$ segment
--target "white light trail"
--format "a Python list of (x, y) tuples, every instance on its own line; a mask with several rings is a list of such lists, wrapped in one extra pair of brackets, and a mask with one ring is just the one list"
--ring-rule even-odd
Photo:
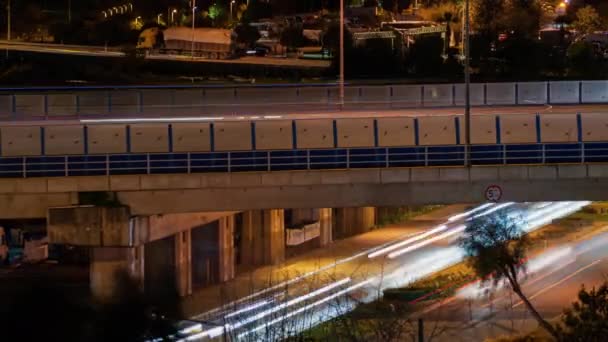
[(500, 204), (489, 209), (479, 214), (475, 215), (467, 220), (468, 221), (481, 217), (482, 217), (495, 212), (499, 210), (515, 204), (514, 202), (506, 202), (501, 204)]
[(420, 240), (425, 238), (436, 233), (446, 230), (448, 227), (445, 225), (441, 225), (424, 233), (405, 240), (400, 242), (381, 249), (367, 255), (369, 259), (374, 258), (378, 256), (386, 253), (401, 247)]
[(125, 118), (103, 119), (81, 119), (80, 122), (84, 124), (91, 123), (144, 123), (148, 122), (153, 123), (180, 122), (212, 121), (217, 120), (224, 120), (224, 117), (172, 117), (170, 118)]
[(262, 300), (260, 301), (255, 303), (251, 305), (249, 305), (245, 307), (232, 312), (224, 316), (224, 318), (229, 318), (246, 312), (251, 311), (266, 305), (270, 303), (270, 302), (266, 300)]
[(377, 279), (371, 278), (366, 280), (339, 291), (333, 294), (296, 310), (288, 313), (277, 318), (269, 322), (265, 323), (250, 330), (242, 333), (237, 336), (238, 340), (250, 334), (266, 328), (282, 321), (311, 309), (312, 308), (318, 306), (338, 297), (346, 294), (371, 283)]
[(321, 288), (306, 294), (302, 296), (297, 297), (286, 302), (280, 304), (272, 308), (256, 314), (234, 324), (230, 325), (230, 330), (234, 330), (258, 320), (263, 318), (276, 312), (314, 297), (344, 285), (350, 282), (352, 278), (348, 277), (338, 281), (325, 286)]
[(486, 203), (471, 210), (452, 216), (448, 218), (448, 222), (452, 222), (468, 216), (470, 215), (486, 208), (494, 205), (496, 203)]
[(202, 324), (198, 323), (189, 327), (182, 329), (178, 331), (180, 334), (187, 335), (193, 333), (197, 331), (202, 330), (203, 327)]
[(461, 225), (444, 233), (434, 237), (428, 239), (400, 250), (393, 252), (388, 255), (389, 258), (392, 259), (401, 255), (415, 250), (428, 245), (434, 242), (439, 240), (444, 239), (450, 236), (461, 233), (466, 229), (466, 225)]

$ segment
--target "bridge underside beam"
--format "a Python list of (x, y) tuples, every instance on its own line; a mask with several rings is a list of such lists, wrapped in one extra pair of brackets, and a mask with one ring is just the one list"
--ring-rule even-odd
[(502, 201), (587, 200), (599, 201), (608, 199), (608, 165), (600, 164), (581, 165), (521, 166), (501, 166), (465, 168), (460, 167), (444, 168), (339, 170), (329, 171), (236, 173), (230, 174), (152, 175), (44, 178), (14, 180), (10, 188), (0, 187), (0, 218), (15, 218), (46, 217), (46, 208), (74, 204), (78, 191), (114, 191), (122, 204), (129, 206), (133, 215), (151, 215), (173, 213), (273, 209), (278, 208), (326, 208), (444, 204), (485, 201), (485, 189), (490, 185), (499, 185), (503, 190)]

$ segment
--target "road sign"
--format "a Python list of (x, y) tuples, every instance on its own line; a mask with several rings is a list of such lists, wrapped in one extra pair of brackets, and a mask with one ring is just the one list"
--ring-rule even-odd
[(497, 202), (501, 199), (502, 195), (502, 190), (500, 186), (496, 185), (491, 185), (486, 188), (485, 193), (485, 198), (489, 201), (493, 202)]

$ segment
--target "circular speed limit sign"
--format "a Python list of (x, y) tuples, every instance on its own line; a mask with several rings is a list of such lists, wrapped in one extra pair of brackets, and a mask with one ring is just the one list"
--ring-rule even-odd
[(500, 186), (496, 185), (491, 185), (486, 188), (485, 193), (485, 198), (489, 201), (493, 202), (497, 202), (501, 199), (502, 195), (502, 190)]

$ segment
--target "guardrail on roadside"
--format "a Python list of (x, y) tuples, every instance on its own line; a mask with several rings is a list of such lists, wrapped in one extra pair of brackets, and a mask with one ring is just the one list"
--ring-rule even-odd
[[(0, 178), (60, 177), (69, 176), (101, 176), (135, 174), (180, 174), (226, 172), (276, 171), (410, 167), (444, 167), (465, 165), (465, 147), (461, 145), (449, 146), (371, 148), (307, 149), (298, 150), (189, 153), (85, 155), (25, 157), (8, 157), (0, 158)], [(569, 164), (603, 162), (608, 162), (608, 141), (595, 143), (565, 143), (472, 145), (470, 152), (470, 161), (475, 166), (502, 165), (549, 164)]]

